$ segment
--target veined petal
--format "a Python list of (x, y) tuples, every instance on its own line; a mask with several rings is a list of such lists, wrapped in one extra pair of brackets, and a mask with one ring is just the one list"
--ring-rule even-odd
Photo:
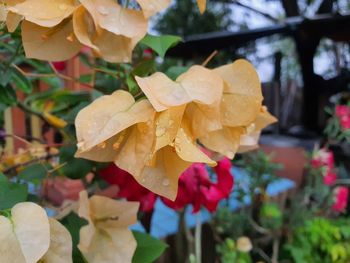
[(118, 90), (111, 95), (102, 96), (80, 111), (75, 122), (79, 149), (82, 151), (88, 150), (109, 139), (131, 126), (137, 123), (146, 122), (154, 115), (154, 111), (148, 100), (142, 100), (135, 103), (135, 101), (131, 94), (125, 91)]
[(221, 109), (221, 121), (223, 125), (233, 127), (243, 126), (247, 126), (253, 122), (256, 118), (259, 113), (261, 106), (262, 101), (254, 96), (248, 96), (240, 94), (227, 94), (226, 92), (223, 96), (220, 107)]
[(0, 239), (0, 262), (7, 262), (26, 263), (26, 260), (21, 250), (20, 244), (19, 243), (13, 230), (13, 226), (10, 220), (4, 216), (0, 216), (0, 234), (1, 232)]
[(179, 130), (175, 139), (175, 148), (176, 152), (179, 156), (179, 157), (185, 161), (193, 163), (206, 163), (212, 166), (216, 166), (216, 162), (210, 159), (206, 154), (202, 152), (196, 143), (185, 122), (183, 122), (181, 127)]
[(137, 0), (137, 1), (141, 7), (142, 10), (145, 17), (147, 17), (147, 18), (154, 15), (159, 12), (165, 9), (170, 5), (171, 1), (172, 0)]
[(72, 263), (72, 249), (73, 245), (72, 242), (72, 238), (69, 232), (63, 225), (53, 218), (49, 218), (50, 230), (50, 246), (48, 251), (40, 261), (42, 263)]
[(150, 162), (152, 155), (155, 142), (155, 127), (153, 122), (151, 119), (145, 123), (139, 123), (135, 125), (131, 128), (127, 138), (125, 140), (116, 150), (117, 152), (114, 162), (118, 167), (128, 172), (134, 176), (134, 177), (138, 177), (142, 172), (146, 164)]
[(211, 150), (219, 153), (231, 159), (233, 159), (240, 145), (240, 139), (243, 134), (245, 134), (245, 128), (241, 127), (232, 128), (228, 127), (223, 127), (225, 128), (215, 131), (211, 132), (204, 136), (199, 139), (202, 144), (207, 148)]
[(178, 106), (172, 107), (167, 110), (160, 112), (157, 117), (156, 124), (156, 141), (155, 152), (164, 147), (172, 143), (174, 140), (180, 127), (184, 112), (186, 105), (181, 105), (183, 106)]
[(93, 221), (96, 227), (96, 228), (103, 229), (119, 228), (123, 227), (127, 228), (128, 226), (133, 225), (137, 223), (137, 214), (139, 207), (139, 203), (137, 202), (117, 201), (106, 197), (100, 196), (92, 196), (90, 199), (90, 205), (91, 213), (93, 216)]
[(23, 1), (17, 0), (6, 0), (8, 10), (19, 15), (24, 16), (25, 20), (29, 21), (43, 27), (52, 27), (57, 25), (73, 13), (77, 5), (75, 0), (27, 0)]
[[(77, 246), (83, 255), (89, 263), (131, 263), (133, 255), (136, 249), (137, 245), (132, 233), (129, 229), (122, 228), (118, 229), (97, 229), (95, 232), (92, 240), (88, 247), (84, 247), (80, 244)], [(81, 229), (80, 236), (80, 240), (84, 240), (87, 226), (85, 226)]]
[(141, 89), (145, 94), (155, 109), (159, 112), (175, 106), (186, 104), (193, 101), (194, 102), (210, 105), (220, 100), (222, 95), (223, 85), (222, 79), (217, 74), (212, 71), (200, 66), (192, 66), (187, 72), (183, 74), (175, 81), (173, 81), (164, 74), (158, 72), (148, 77), (143, 78), (135, 77)]
[(17, 28), (22, 20), (23, 20), (23, 16), (17, 14), (10, 11), (11, 12), (8, 12), (6, 20), (6, 25), (9, 32), (14, 32)]
[(160, 149), (156, 154), (155, 166), (146, 166), (143, 172), (140, 176), (135, 178), (138, 182), (146, 188), (153, 192), (162, 196), (166, 197), (171, 200), (175, 200), (177, 193), (178, 185), (178, 181), (181, 174), (183, 172), (192, 164), (183, 160), (179, 157), (174, 148), (170, 146), (167, 146)]
[(21, 248), (23, 254), (27, 263), (34, 263), (38, 262), (41, 257), (48, 251), (50, 243), (50, 230), (49, 221), (45, 210), (36, 204), (28, 202), (16, 204), (11, 210), (12, 219), (13, 225), (13, 230), (16, 236)]
[(147, 19), (144, 17), (142, 12), (137, 10), (126, 9), (113, 0), (79, 0), (82, 4), (88, 11), (94, 19), (96, 25), (116, 35), (122, 35), (130, 38), (137, 37), (141, 38), (147, 33), (148, 23)]
[(52, 28), (42, 27), (30, 22), (26, 21), (22, 21), (22, 39), (26, 57), (30, 58), (34, 58), (43, 60), (54, 61), (63, 61), (73, 57), (79, 52), (82, 46), (81, 45), (76, 38), (73, 32), (73, 25), (71, 20), (65, 20), (60, 24)]

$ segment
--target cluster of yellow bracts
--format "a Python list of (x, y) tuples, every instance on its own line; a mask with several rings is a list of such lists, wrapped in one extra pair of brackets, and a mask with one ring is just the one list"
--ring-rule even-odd
[(119, 90), (110, 95), (102, 96), (81, 111), (76, 118), (76, 126), (78, 145), (78, 152), (75, 156), (101, 162), (113, 162), (118, 166), (132, 174), (139, 183), (153, 192), (171, 199), (175, 199), (177, 194), (178, 182), (180, 174), (193, 163), (204, 163), (215, 166), (216, 162), (203, 152), (203, 147), (208, 150), (233, 159), (236, 152), (244, 151), (257, 147), (260, 131), (268, 125), (276, 121), (262, 104), (263, 98), (259, 78), (253, 66), (245, 60), (239, 60), (234, 63), (211, 70), (201, 66), (194, 66), (173, 81), (164, 74), (159, 72), (144, 78), (136, 77), (136, 81), (146, 97), (136, 101), (130, 93)]
[[(0, 261), (4, 263), (72, 263), (72, 237), (66, 228), (55, 219), (48, 217), (45, 210), (36, 204), (29, 202), (17, 203), (11, 210), (9, 217), (0, 215)], [(78, 248), (88, 263), (113, 262), (131, 262), (137, 245), (136, 241), (132, 233), (128, 227), (137, 222), (137, 212), (140, 204), (136, 202), (117, 201), (109, 198), (98, 196), (93, 196), (89, 199), (86, 191), (82, 191), (80, 195), (79, 205), (75, 208), (81, 218), (87, 219), (88, 224), (80, 228), (80, 240)]]
[(158, 12), (164, 9), (170, 4), (171, 0), (137, 0), (138, 5), (142, 8), (138, 10), (125, 8), (113, 0), (2, 0), (0, 4), (0, 20), (6, 21), (7, 26), (9, 31), (14, 31), (21, 22), (23, 44), (27, 58), (33, 58), (52, 61), (61, 61), (69, 59), (78, 53), (84, 45), (91, 48), (95, 54), (110, 62), (130, 62), (132, 51), (138, 42), (146, 35), (148, 27), (148, 18)]

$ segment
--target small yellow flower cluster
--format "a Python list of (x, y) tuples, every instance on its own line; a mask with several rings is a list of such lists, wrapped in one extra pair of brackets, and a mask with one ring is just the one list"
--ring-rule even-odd
[(3, 0), (3, 4), (0, 8), (0, 19), (5, 21), (10, 32), (15, 30), (21, 22), (23, 46), (27, 57), (51, 61), (61, 61), (69, 59), (78, 53), (84, 45), (91, 48), (95, 54), (110, 62), (130, 62), (132, 51), (138, 42), (147, 34), (148, 18), (158, 12), (164, 9), (170, 4), (171, 0), (137, 0), (141, 10), (128, 9), (120, 5), (114, 0), (24, 0), (20, 1), (16, 0)]
[(153, 192), (173, 200), (177, 197), (178, 179), (181, 173), (193, 163), (206, 163), (213, 166), (217, 163), (208, 157), (199, 147), (198, 142), (207, 149), (232, 158), (237, 151), (245, 151), (257, 147), (257, 141), (261, 130), (268, 125), (276, 121), (262, 104), (263, 98), (259, 78), (253, 66), (245, 60), (239, 60), (234, 63), (211, 70), (201, 66), (194, 66), (173, 81), (164, 74), (159, 72), (144, 78), (136, 77), (136, 81), (147, 98), (135, 102), (132, 95), (125, 91), (117, 91), (110, 95), (102, 96), (81, 111), (76, 118), (76, 125), (78, 144), (78, 152), (75, 156), (101, 162), (113, 162), (118, 166), (132, 174), (139, 183)]

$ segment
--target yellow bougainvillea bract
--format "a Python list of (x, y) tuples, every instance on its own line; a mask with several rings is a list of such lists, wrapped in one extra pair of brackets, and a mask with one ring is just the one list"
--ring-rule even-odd
[(48, 218), (44, 209), (34, 203), (26, 202), (15, 205), (11, 210), (11, 218), (0, 216), (0, 262), (33, 263), (39, 262), (44, 263), (68, 263), (72, 262), (72, 241), (69, 232), (58, 221)]
[(0, 10), (0, 19), (6, 21), (9, 31), (14, 31), (19, 23), (22, 23), (22, 37), (24, 49), (27, 57), (52, 61), (60, 61), (69, 59), (78, 53), (83, 45), (91, 47), (95, 54), (110, 62), (130, 62), (132, 51), (136, 45), (147, 33), (148, 22), (148, 18), (158, 12), (164, 9), (170, 4), (170, 0), (137, 0), (142, 10), (136, 10), (123, 7), (113, 0), (21, 0), (4, 0)]
[(80, 216), (88, 221), (88, 225), (81, 228), (80, 233), (80, 242), (78, 247), (89, 263), (120, 263), (131, 262), (136, 248), (136, 241), (129, 227), (137, 222), (137, 212), (139, 207), (139, 203), (135, 202), (118, 201), (108, 198), (100, 196), (93, 196), (89, 199), (86, 190), (80, 193), (79, 207), (78, 211)]
[(256, 147), (259, 133), (262, 128), (276, 121), (266, 110), (262, 105), (262, 97), (260, 81), (254, 68), (250, 63), (244, 60), (239, 60), (234, 63), (214, 70), (207, 69), (201, 66), (194, 66), (173, 81), (164, 74), (159, 72), (144, 78), (136, 77), (137, 83), (147, 97), (136, 102), (130, 93), (123, 91), (117, 91), (111, 95), (101, 97), (81, 111), (76, 118), (76, 124), (78, 144), (77, 157), (98, 161), (113, 162), (118, 166), (132, 174), (139, 183), (154, 192), (170, 199), (176, 199), (178, 179), (180, 175), (190, 164), (198, 162), (213, 165), (217, 164), (203, 153), (198, 144), (198, 141), (208, 149), (232, 158), (237, 151), (243, 151)]

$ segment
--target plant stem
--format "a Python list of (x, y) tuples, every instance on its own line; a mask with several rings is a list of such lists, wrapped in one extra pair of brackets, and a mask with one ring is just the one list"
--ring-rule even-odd
[(197, 263), (201, 263), (202, 262), (201, 257), (202, 252), (201, 249), (201, 233), (202, 227), (201, 216), (201, 212), (199, 211), (196, 215), (196, 219), (195, 236), (195, 249), (196, 261)]

